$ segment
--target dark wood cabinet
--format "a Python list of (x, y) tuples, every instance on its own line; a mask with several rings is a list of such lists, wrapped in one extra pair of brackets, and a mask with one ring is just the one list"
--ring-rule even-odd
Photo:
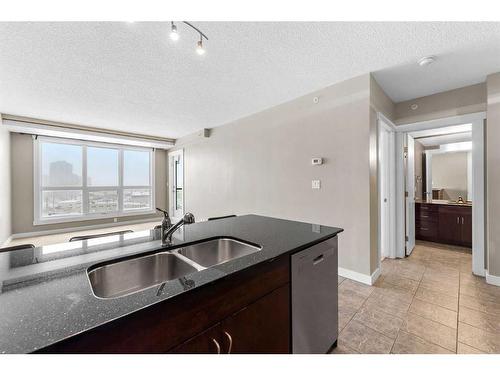
[(232, 316), (224, 320), (222, 324), (222, 334), (231, 345), (231, 353), (241, 354), (250, 353), (272, 354), (275, 353), (288, 353), (290, 349), (289, 345), (290, 341), (289, 333), (290, 329), (290, 311), (288, 303), (290, 290), (288, 284), (278, 289), (236, 313)]
[(290, 289), (288, 284), (279, 288), (235, 313), (208, 330), (198, 335), (173, 349), (170, 353), (183, 354), (246, 354), (250, 353), (257, 354), (282, 354), (290, 352), (290, 320), (289, 299)]
[(442, 204), (420, 203), (416, 203), (416, 239), (441, 243), (468, 247), (472, 246), (472, 206), (458, 206)]
[(223, 353), (224, 347), (222, 346), (221, 325), (217, 323), (215, 326), (201, 333), (170, 351), (170, 353), (177, 354), (189, 353), (192, 354), (219, 354)]
[(467, 246), (472, 247), (472, 215), (471, 211), (468, 213), (463, 215), (462, 232), (462, 242)]
[(233, 343), (232, 352), (264, 353), (290, 353), (290, 255), (284, 255), (229, 276), (217, 281), (135, 312), (42, 349), (41, 353), (217, 353), (219, 344), (221, 353), (227, 353), (229, 349), (229, 338), (224, 332), (230, 333)]

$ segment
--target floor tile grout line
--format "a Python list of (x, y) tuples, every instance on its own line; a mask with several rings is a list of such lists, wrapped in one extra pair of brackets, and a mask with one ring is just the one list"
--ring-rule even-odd
[[(409, 310), (414, 301), (416, 297), (416, 291), (412, 299), (412, 301), (408, 310), (407, 315), (410, 313)], [(444, 349), (448, 350), (450, 349), (445, 348), (442, 346), (436, 343), (431, 342), (431, 343), (440, 347)], [(414, 334), (415, 336), (420, 338), (425, 341), (427, 342), (430, 341), (419, 336)], [(417, 285), (417, 290), (421, 285), (423, 278), (422, 276), (422, 278), (419, 282), (418, 287)], [(456, 348), (457, 344), (455, 342), (455, 354), (457, 353)], [(424, 271), (424, 275), (428, 268), (428, 267), (425, 267)], [(457, 314), (457, 322), (458, 320), (458, 312)], [(413, 333), (408, 332), (409, 334), (413, 334)], [(457, 335), (458, 333), (458, 328), (457, 330)], [(415, 315), (419, 316), (418, 314)], [(423, 316), (422, 318), (424, 318)], [(433, 321), (432, 319), (431, 321)], [(441, 324), (440, 322), (439, 324)]]
[(457, 310), (453, 310), (449, 308), (443, 306), (433, 302), (427, 301), (415, 295), (414, 299), (416, 299), (423, 302), (430, 304), (434, 306), (436, 306), (447, 310), (458, 314), (458, 304), (457, 306)]

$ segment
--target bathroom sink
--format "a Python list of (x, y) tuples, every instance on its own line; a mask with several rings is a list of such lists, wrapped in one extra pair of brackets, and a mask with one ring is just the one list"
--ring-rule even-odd
[(196, 272), (196, 268), (181, 259), (177, 256), (171, 253), (162, 252), (156, 254), (119, 261), (88, 270), (88, 275), (93, 292), (97, 297), (104, 298), (114, 298), (124, 296), (162, 283), (171, 280)]
[(207, 241), (191, 245), (178, 249), (177, 252), (196, 263), (204, 267), (208, 267), (223, 263), (240, 257), (254, 253), (262, 249), (254, 245), (248, 244), (238, 240), (227, 238), (221, 238)]

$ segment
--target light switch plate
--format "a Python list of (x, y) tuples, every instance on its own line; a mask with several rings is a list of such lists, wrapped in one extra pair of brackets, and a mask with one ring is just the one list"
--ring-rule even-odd
[(320, 189), (321, 185), (320, 180), (312, 180), (312, 189)]

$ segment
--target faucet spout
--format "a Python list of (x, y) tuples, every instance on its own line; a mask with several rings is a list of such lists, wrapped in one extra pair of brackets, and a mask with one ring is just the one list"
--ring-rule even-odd
[(174, 225), (164, 231), (162, 229), (162, 244), (163, 246), (167, 246), (171, 245), (173, 233), (184, 224), (191, 224), (195, 222), (195, 218), (193, 214), (191, 213), (186, 213), (182, 219)]

